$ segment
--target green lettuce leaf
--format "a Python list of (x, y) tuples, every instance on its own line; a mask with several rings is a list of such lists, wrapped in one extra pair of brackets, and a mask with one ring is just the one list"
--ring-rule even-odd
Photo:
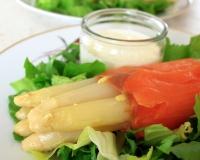
[(13, 131), (13, 135), (14, 139), (18, 142), (20, 142), (25, 138), (21, 136), (14, 132)]
[(82, 74), (78, 75), (72, 78), (70, 78), (63, 76), (59, 76), (55, 75), (53, 76), (51, 81), (52, 85), (57, 85), (61, 84), (74, 82), (87, 79), (85, 75), (86, 74)]
[(193, 142), (185, 143), (181, 143), (176, 145), (172, 147), (171, 152), (179, 158), (183, 160), (199, 160), (200, 158), (200, 142), (192, 141)]
[(14, 122), (18, 122), (19, 121), (16, 117), (16, 115), (15, 117), (16, 112), (21, 108), (14, 103), (14, 97), (17, 95), (12, 95), (8, 97), (9, 104), (8, 105), (9, 109), (8, 107), (10, 116), (12, 118)]
[(189, 54), (188, 45), (182, 45), (172, 44), (169, 38), (167, 38), (166, 41), (164, 52), (163, 62), (164, 61), (170, 61), (179, 59), (188, 58), (189, 56)]
[[(67, 48), (60, 53), (65, 59), (67, 62), (72, 62), (76, 63), (79, 59), (80, 53), (80, 45), (76, 43), (73, 43), (68, 46), (67, 47)], [(68, 3), (67, 0), (66, 3)]]
[(32, 64), (28, 58), (27, 57), (24, 64), (25, 72), (25, 76), (28, 78), (34, 78), (36, 74), (37, 75), (39, 72), (39, 70)]
[[(53, 152), (48, 154), (44, 154), (39, 152), (31, 151), (30, 153), (34, 156), (36, 160), (47, 160), (54, 156), (57, 152), (61, 152), (59, 149), (63, 147), (66, 147), (72, 150), (72, 157), (74, 154), (73, 152), (77, 152), (77, 150), (82, 149), (80, 148), (91, 144), (92, 143), (96, 145), (97, 147), (100, 155), (108, 160), (118, 160), (119, 158), (117, 151), (115, 135), (111, 132), (104, 132), (96, 131), (90, 127), (86, 127), (82, 132), (78, 139), (77, 143), (73, 144), (74, 143), (66, 143), (59, 146)], [(93, 151), (94, 153), (94, 150)]]
[(196, 96), (195, 98), (196, 102), (195, 100), (194, 110), (197, 117), (197, 135), (200, 136), (200, 97), (198, 96)]
[(36, 0), (36, 3), (35, 3), (38, 8), (42, 8), (42, 9), (51, 11), (56, 9), (57, 8), (60, 1), (61, 0)]
[(160, 151), (166, 154), (169, 154), (171, 150), (171, 148), (173, 144), (176, 140), (177, 139), (177, 135), (172, 135), (166, 138), (161, 141), (161, 145), (157, 147)]
[(121, 154), (127, 154), (134, 155), (136, 151), (137, 147), (137, 145), (135, 139), (135, 135), (133, 131), (128, 131), (123, 135), (121, 136), (125, 137), (125, 140), (123, 145), (122, 148)]
[(79, 64), (71, 62), (67, 63), (64, 70), (64, 76), (71, 77), (69, 78), (76, 76), (80, 74), (85, 74), (87, 78), (89, 78), (99, 74), (105, 71), (106, 69), (106, 68), (105, 64), (104, 64), (99, 61), (95, 61), (92, 63), (87, 63)]
[(91, 141), (96, 145), (98, 149), (100, 154), (105, 158), (109, 160), (118, 160), (118, 155), (117, 151), (116, 140), (115, 135), (111, 132), (105, 132), (95, 131), (94, 129), (90, 128), (88, 128), (88, 135)]
[(153, 147), (151, 147), (146, 155), (145, 155), (141, 157), (134, 156), (132, 155), (128, 155), (126, 154), (127, 155), (122, 155), (120, 156), (120, 160), (150, 160), (152, 156), (153, 152)]
[(192, 37), (190, 41), (189, 50), (190, 56), (193, 58), (200, 58), (200, 35), (199, 35)]
[(96, 75), (100, 74), (106, 70), (106, 66), (102, 62), (96, 61), (95, 61), (91, 63), (85, 63), (81, 64), (79, 63), (80, 45), (75, 43), (73, 43), (66, 47), (66, 49), (55, 55), (50, 57), (49, 58), (47, 62), (41, 62), (35, 66), (27, 57), (24, 63), (25, 75), (25, 77), (15, 82), (11, 83), (11, 85), (17, 92), (26, 91), (30, 91), (46, 87), (53, 85), (71, 82), (81, 80), (92, 77)]
[(57, 85), (66, 83), (70, 83), (73, 81), (69, 78), (64, 76), (53, 75), (55, 76), (53, 76), (51, 81), (52, 85)]
[(52, 11), (75, 16), (84, 16), (90, 12), (95, 10), (107, 8), (135, 8), (144, 11), (154, 14), (157, 14), (166, 10), (173, 2), (169, 0), (152, 0), (150, 1), (144, 0), (97, 0), (50, 0), (36, 0), (36, 7), (46, 10)]
[(154, 124), (156, 125), (151, 125), (145, 128), (144, 131), (144, 135), (145, 143), (152, 145), (159, 145), (162, 141), (164, 139), (170, 136), (174, 135), (174, 132), (166, 127), (162, 126), (164, 125), (158, 124)]
[(188, 45), (182, 45), (172, 44), (170, 40), (168, 39), (167, 38), (166, 43), (164, 51), (163, 61), (169, 61), (181, 59), (186, 58), (193, 58), (197, 59), (200, 58), (200, 35), (199, 35), (192, 37)]
[(37, 89), (33, 81), (27, 78), (22, 78), (24, 79), (18, 80), (16, 81), (11, 83), (12, 88), (14, 88), (17, 93), (20, 92), (25, 91), (29, 91), (36, 90)]
[(74, 160), (72, 159), (79, 160), (96, 160), (97, 154), (96, 155), (97, 150), (96, 145), (95, 146), (92, 142), (91, 144), (84, 146), (78, 149), (73, 151), (73, 150), (65, 146), (61, 147), (57, 152), (56, 154), (57, 160)]

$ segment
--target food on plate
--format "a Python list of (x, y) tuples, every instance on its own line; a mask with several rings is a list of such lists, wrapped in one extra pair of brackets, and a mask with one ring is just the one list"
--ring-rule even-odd
[(125, 66), (106, 70), (105, 65), (101, 62), (97, 61), (90, 63), (79, 64), (79, 44), (72, 44), (59, 54), (51, 57), (48, 63), (42, 62), (35, 66), (27, 58), (24, 65), (26, 75), (22, 79), (12, 83), (18, 94), (10, 97), (10, 102), (9, 107), (11, 115), (17, 122), (14, 128), (14, 138), (22, 141), (22, 148), (41, 160), (56, 159), (60, 160), (69, 159), (73, 159), (100, 160), (104, 159), (113, 160), (129, 160), (142, 159), (146, 160), (155, 159), (169, 159), (198, 160), (200, 156), (200, 99), (199, 95), (200, 87), (200, 61), (196, 58), (200, 57), (198, 44), (200, 44), (200, 36), (196, 36), (191, 39), (190, 44), (186, 45), (181, 45), (171, 44), (170, 39), (167, 40), (164, 52), (163, 62), (139, 66)]
[[(49, 98), (44, 94), (40, 104), (38, 104), (27, 114), (27, 120), (23, 120), (16, 124), (15, 132), (23, 136), (27, 136), (31, 131), (35, 133), (60, 132), (67, 132), (83, 130), (85, 127), (90, 126), (94, 128), (101, 128), (109, 126), (115, 126), (121, 123), (131, 122), (131, 126), (133, 129), (146, 127), (148, 125), (160, 123), (172, 129), (175, 129), (188, 119), (188, 118), (194, 114), (193, 108), (195, 95), (200, 92), (200, 63), (198, 60), (187, 59), (183, 60), (162, 63), (144, 66), (145, 67), (128, 67), (116, 69), (109, 71), (98, 80), (98, 78), (91, 84), (81, 87), (81, 88), (68, 91), (67, 88), (64, 92)], [(37, 92), (40, 93), (40, 90), (38, 91), (29, 92), (15, 97), (14, 101), (18, 106), (26, 107), (21, 104), (28, 100), (33, 101), (31, 96), (37, 97)], [(51, 87), (49, 88), (45, 88), (47, 92), (52, 89)], [(25, 131), (21, 128), (27, 128), (27, 132), (23, 133)], [(116, 128), (120, 130), (124, 128)]]
[[(82, 130), (88, 126), (95, 127), (93, 128), (111, 125), (115, 125), (119, 123), (124, 123), (131, 120), (133, 128), (141, 128), (151, 124), (160, 123), (172, 129), (176, 128), (193, 115), (194, 96), (200, 92), (200, 62), (196, 60), (188, 59), (162, 63), (141, 67), (130, 67), (114, 69), (114, 71), (110, 71), (98, 81), (98, 77), (92, 84), (81, 87), (81, 88), (68, 91), (67, 89), (62, 93), (50, 98), (44, 94), (45, 98), (41, 99), (41, 103), (36, 105), (28, 114), (29, 127), (33, 132), (38, 133), (57, 131), (64, 132)], [(33, 101), (31, 96), (33, 93), (37, 98), (37, 92), (41, 93), (38, 91), (30, 92), (15, 97), (14, 101), (18, 106), (26, 107), (21, 104), (28, 100)], [(50, 89), (45, 88), (47, 92)], [(26, 96), (30, 94), (30, 98)], [(103, 82), (102, 79), (106, 79)]]
[(137, 9), (154, 14), (158, 14), (163, 12), (174, 3), (174, 0), (124, 0), (113, 0), (109, 1), (103, 0), (81, 0), (83, 1), (75, 0), (36, 0), (35, 5), (37, 7), (45, 10), (59, 13), (64, 14), (81, 17), (93, 11), (101, 9), (110, 8), (133, 8)]

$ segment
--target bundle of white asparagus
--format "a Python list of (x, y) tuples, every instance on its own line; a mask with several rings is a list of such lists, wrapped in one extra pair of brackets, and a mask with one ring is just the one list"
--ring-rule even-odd
[(122, 94), (106, 81), (105, 77), (99, 80), (96, 78), (89, 79), (77, 82), (44, 88), (36, 91), (25, 93), (15, 97), (14, 102), (22, 108), (16, 113), (16, 117), (21, 120), (20, 122), (15, 125), (14, 131), (21, 136), (26, 137), (22, 142), (22, 148), (27, 151), (27, 150), (48, 151), (54, 149), (60, 144), (66, 142), (76, 142), (77, 139), (80, 133), (85, 127), (89, 126), (101, 131), (111, 131), (118, 130), (124, 127), (125, 124), (130, 121), (130, 108), (126, 97)]

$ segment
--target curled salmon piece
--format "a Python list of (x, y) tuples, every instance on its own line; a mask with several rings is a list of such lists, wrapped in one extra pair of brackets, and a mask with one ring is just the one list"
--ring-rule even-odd
[(194, 104), (195, 95), (200, 92), (200, 61), (191, 59), (186, 59), (182, 60), (175, 61), (144, 66), (135, 68), (136, 67), (125, 67), (118, 69), (112, 70), (105, 74), (111, 75), (110, 82), (116, 87), (128, 96), (131, 103), (132, 111), (132, 128), (139, 128), (147, 126), (147, 125), (161, 123), (166, 126), (172, 129), (178, 127), (182, 123), (187, 120), (190, 116), (194, 114), (193, 106)]

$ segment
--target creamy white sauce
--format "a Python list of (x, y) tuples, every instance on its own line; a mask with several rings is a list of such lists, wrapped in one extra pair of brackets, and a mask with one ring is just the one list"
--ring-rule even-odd
[[(81, 39), (81, 61), (83, 62), (87, 62), (92, 61), (97, 59), (104, 62), (110, 67), (117, 67), (127, 65), (131, 65), (138, 66), (151, 63), (159, 62), (162, 58), (161, 49), (157, 43), (155, 42), (118, 42), (110, 40), (102, 41), (100, 39), (96, 39), (88, 35), (84, 34), (82, 34)], [(130, 40), (142, 40), (150, 38), (146, 35), (141, 33), (142, 32), (137, 32), (127, 27), (126, 28), (114, 27), (105, 28), (105, 26), (103, 27), (97, 27), (93, 28), (94, 31), (99, 34), (103, 36), (104, 36), (117, 39)]]

